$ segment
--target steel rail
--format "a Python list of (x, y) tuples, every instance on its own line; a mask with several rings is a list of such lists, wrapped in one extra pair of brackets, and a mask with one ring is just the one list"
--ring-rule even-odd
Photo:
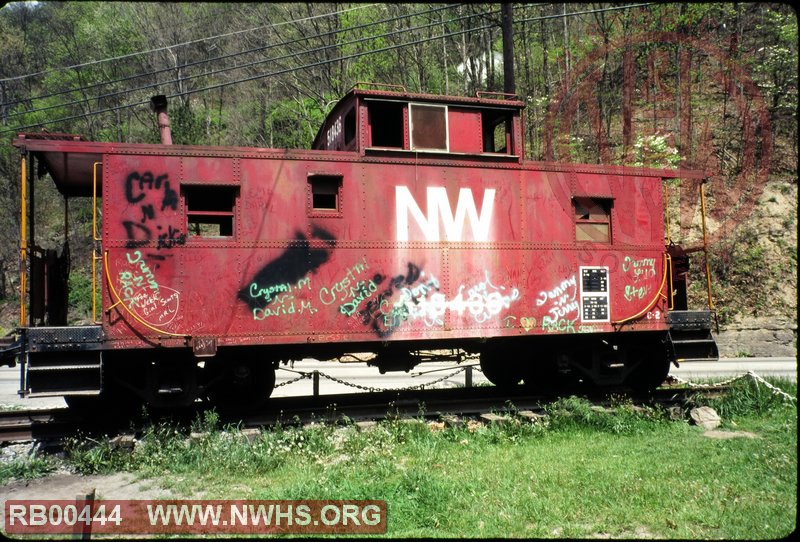
[[(255, 412), (231, 411), (220, 411), (221, 424), (250, 428), (270, 428), (302, 425), (312, 423), (341, 424), (362, 421), (380, 421), (388, 419), (407, 418), (438, 420), (451, 418), (466, 419), (480, 419), (481, 414), (498, 414), (512, 416), (523, 411), (544, 412), (544, 405), (564, 396), (577, 395), (584, 397), (596, 406), (607, 407), (612, 403), (611, 397), (628, 397), (635, 406), (685, 406), (693, 403), (697, 397), (710, 397), (724, 392), (729, 386), (694, 388), (664, 386), (647, 395), (633, 395), (625, 388), (596, 390), (586, 389), (557, 389), (550, 393), (534, 395), (521, 386), (511, 390), (487, 386), (470, 388), (419, 390), (404, 390), (332, 395), (272, 398), (266, 407)], [(202, 414), (206, 407), (199, 403), (192, 408), (170, 411), (154, 411), (149, 419), (132, 420), (124, 417), (100, 419), (90, 418), (68, 408), (9, 411), (0, 412), (0, 443), (26, 441), (59, 441), (81, 434), (104, 434), (110, 436), (130, 431), (132, 422), (140, 426), (163, 418), (187, 428)]]

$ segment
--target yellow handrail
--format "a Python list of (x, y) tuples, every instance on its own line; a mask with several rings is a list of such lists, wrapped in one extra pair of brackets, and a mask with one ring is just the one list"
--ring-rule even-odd
[(92, 201), (93, 219), (93, 240), (91, 273), (92, 271), (92, 311), (93, 321), (97, 323), (97, 289), (96, 264), (100, 257), (97, 253), (97, 242), (101, 240), (97, 236), (97, 166), (103, 164), (100, 162), (93, 162), (93, 197)]
[(190, 339), (191, 335), (172, 333), (157, 328), (149, 324), (140, 318), (123, 303), (121, 298), (116, 291), (112, 283), (108, 263), (108, 252), (106, 249), (103, 253), (105, 276), (109, 287), (109, 290), (117, 301), (113, 306), (108, 309), (109, 311), (114, 307), (121, 304), (129, 314), (138, 322), (149, 329), (157, 333), (177, 337), (182, 337), (186, 339)]
[(671, 244), (670, 223), (669, 197), (669, 182), (664, 182), (665, 207), (666, 231), (666, 243), (667, 245)]
[(700, 186), (701, 211), (703, 235), (703, 247), (705, 262), (707, 284), (708, 306), (710, 310), (714, 310), (712, 295), (710, 272), (708, 253), (708, 245), (706, 223), (706, 209), (704, 191), (704, 181)]
[(25, 326), (26, 316), (26, 311), (25, 298), (27, 287), (27, 186), (27, 160), (24, 153), (21, 158), (21, 177), (20, 210), (21, 214), (20, 223), (20, 327)]
[(627, 318), (618, 321), (612, 322), (612, 325), (620, 325), (640, 317), (652, 308), (658, 301), (660, 296), (667, 300), (667, 296), (662, 293), (666, 282), (668, 270), (671, 265), (671, 258), (669, 254), (665, 253), (664, 256), (664, 271), (661, 284), (654, 298), (643, 310), (636, 314)]

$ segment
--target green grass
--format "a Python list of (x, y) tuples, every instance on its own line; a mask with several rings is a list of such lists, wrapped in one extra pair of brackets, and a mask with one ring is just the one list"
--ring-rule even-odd
[[(546, 422), (514, 421), (492, 425), (471, 424), (445, 428), (418, 420), (390, 420), (368, 430), (320, 425), (305, 430), (287, 427), (266, 431), (251, 442), (232, 428), (221, 428), (214, 412), (208, 413), (191, 428), (204, 433), (191, 439), (185, 432), (162, 424), (149, 427), (133, 454), (114, 450), (108, 442), (73, 441), (68, 448), (68, 460), (74, 469), (86, 473), (130, 470), (145, 478), (156, 479), (179, 495), (231, 499), (379, 499), (388, 502), (388, 537), (565, 537), (763, 539), (784, 537), (795, 530), (797, 503), (797, 417), (795, 404), (752, 381), (740, 381), (729, 395), (708, 401), (723, 417), (725, 431), (753, 433), (755, 438), (714, 439), (685, 420), (672, 420), (662, 409), (637, 409), (623, 398), (615, 398), (612, 411), (598, 410), (581, 398), (567, 397), (546, 406)], [(774, 381), (796, 397), (796, 384)]]
[(13, 480), (30, 480), (44, 476), (56, 470), (57, 468), (57, 462), (49, 456), (41, 456), (37, 457), (15, 458), (9, 461), (0, 461), (0, 484), (4, 485)]

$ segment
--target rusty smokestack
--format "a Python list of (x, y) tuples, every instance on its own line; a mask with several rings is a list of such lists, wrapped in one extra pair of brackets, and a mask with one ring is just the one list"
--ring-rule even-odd
[(157, 119), (160, 135), (161, 143), (165, 145), (171, 145), (172, 141), (169, 117), (167, 113), (167, 99), (165, 95), (152, 96), (150, 102), (150, 107), (157, 115)]

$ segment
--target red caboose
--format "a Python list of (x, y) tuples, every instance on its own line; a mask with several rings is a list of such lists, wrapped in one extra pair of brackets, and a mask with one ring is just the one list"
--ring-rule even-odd
[[(650, 388), (662, 383), (671, 362), (686, 358), (716, 358), (717, 350), (710, 332), (712, 311), (688, 311), (685, 305), (686, 257), (678, 247), (665, 244), (663, 180), (677, 176), (704, 179), (698, 172), (534, 162), (523, 159), (522, 103), (499, 93), (467, 98), (354, 88), (334, 107), (309, 150), (170, 145), (168, 132), (157, 145), (87, 142), (76, 136), (21, 134), (14, 142), (23, 156), (22, 247), (23, 290), (18, 338), (2, 356), (21, 361), (23, 395), (114, 398), (129, 390), (154, 404), (184, 404), (205, 396), (221, 403), (257, 402), (270, 394), (279, 362), (305, 358), (332, 359), (353, 352), (374, 352), (379, 370), (407, 370), (419, 362), (421, 351), (456, 349), (480, 353), (482, 370), (495, 385), (547, 385), (563, 374), (592, 382)], [(64, 258), (35, 246), (33, 228), (26, 220), (34, 160), (47, 171), (64, 197), (90, 197), (103, 218), (94, 242), (97, 284), (103, 299), (91, 325), (67, 326), (65, 288), (49, 286), (64, 268)]]

